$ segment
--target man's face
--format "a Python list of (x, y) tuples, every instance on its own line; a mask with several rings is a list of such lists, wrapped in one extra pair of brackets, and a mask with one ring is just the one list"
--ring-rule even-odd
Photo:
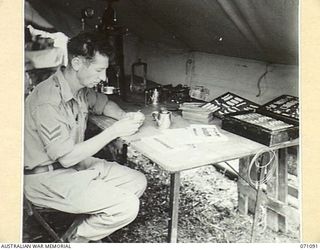
[(91, 88), (98, 84), (101, 81), (105, 81), (106, 79), (106, 69), (107, 69), (109, 65), (108, 61), (108, 57), (100, 54), (101, 53), (97, 52), (94, 57), (92, 61), (90, 62), (83, 60), (82, 66), (80, 68), (77, 75), (79, 80), (79, 82), (82, 86), (86, 87)]

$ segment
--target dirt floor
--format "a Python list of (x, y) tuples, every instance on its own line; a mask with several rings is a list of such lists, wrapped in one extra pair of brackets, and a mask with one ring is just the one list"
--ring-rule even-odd
[[(252, 230), (252, 215), (242, 215), (238, 213), (237, 194), (237, 183), (223, 175), (212, 166), (207, 166), (193, 170), (185, 171), (181, 175), (180, 203), (178, 233), (178, 242), (189, 243), (201, 243), (205, 242), (218, 243), (244, 243), (251, 242)], [(141, 199), (141, 206), (139, 214), (135, 221), (124, 228), (114, 233), (109, 237), (103, 239), (103, 242), (124, 243), (159, 243), (166, 242), (167, 233), (169, 181), (169, 175), (163, 172), (156, 167), (149, 164), (130, 164), (147, 175), (148, 183), (148, 187)], [(284, 233), (272, 231), (266, 227), (266, 212), (265, 207), (261, 206), (258, 213), (258, 222), (255, 231), (256, 235), (252, 242), (299, 242), (300, 227), (297, 219), (288, 221), (288, 232)], [(23, 242), (50, 242), (52, 240), (42, 228), (31, 218), (24, 217), (24, 227)], [(73, 219), (64, 215), (59, 216), (55, 215), (46, 217), (54, 223), (58, 231), (63, 231), (68, 220)]]

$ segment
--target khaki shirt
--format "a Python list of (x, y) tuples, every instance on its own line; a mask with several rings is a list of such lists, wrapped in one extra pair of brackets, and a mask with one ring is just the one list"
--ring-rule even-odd
[(94, 90), (86, 88), (82, 89), (78, 92), (77, 96), (73, 96), (70, 88), (61, 71), (59, 69), (55, 74), (37, 86), (34, 90), (27, 98), (25, 104), (24, 150), (24, 164), (26, 169), (32, 169), (37, 166), (41, 166), (51, 164), (64, 155), (72, 151), (75, 144), (82, 142), (84, 139), (84, 133), (86, 128), (88, 115), (89, 111), (95, 114), (102, 114), (108, 100), (107, 96), (96, 92)]

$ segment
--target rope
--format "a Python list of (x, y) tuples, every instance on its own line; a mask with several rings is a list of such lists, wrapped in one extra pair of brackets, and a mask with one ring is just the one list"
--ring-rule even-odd
[[(276, 168), (278, 164), (277, 162), (277, 158), (275, 152), (271, 150), (261, 149), (263, 150), (258, 151), (252, 159), (248, 168), (248, 176), (249, 182), (257, 187), (257, 192), (255, 204), (255, 211), (253, 215), (253, 220), (251, 234), (251, 242), (255, 242), (254, 241), (256, 235), (255, 228), (257, 220), (257, 215), (258, 209), (257, 209), (259, 204), (261, 189), (261, 185), (266, 183), (271, 179)], [(250, 173), (253, 168), (254, 165), (256, 168), (257, 176), (257, 180), (253, 180), (251, 177)], [(269, 161), (263, 165), (261, 165), (263, 162), (265, 153), (269, 153)], [(269, 169), (267, 168), (271, 165)]]
[[(273, 150), (265, 149), (260, 149), (262, 150), (258, 151), (252, 159), (249, 165), (248, 170), (248, 178), (250, 183), (255, 186), (267, 183), (272, 177), (275, 170), (277, 166), (277, 158), (275, 153)], [(251, 171), (253, 168), (254, 165), (258, 174), (258, 178), (257, 180), (253, 180), (250, 175)], [(269, 153), (269, 161), (265, 164), (264, 165), (260, 165), (263, 161), (263, 157), (265, 153)], [(268, 168), (271, 164), (271, 168), (268, 169)], [(265, 172), (262, 175), (261, 172)]]

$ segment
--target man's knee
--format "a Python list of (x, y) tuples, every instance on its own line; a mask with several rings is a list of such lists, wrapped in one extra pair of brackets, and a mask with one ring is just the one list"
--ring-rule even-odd
[[(117, 206), (113, 212), (112, 217), (119, 223), (127, 224), (133, 221), (137, 216), (139, 211), (140, 203), (139, 199), (136, 195), (132, 194), (127, 194), (117, 205)], [(108, 212), (106, 212), (105, 216), (109, 216), (111, 214)]]
[(145, 175), (140, 172), (137, 171), (136, 173), (136, 177), (135, 177), (137, 189), (135, 193), (139, 198), (143, 193), (145, 190), (147, 186), (147, 180)]
[(138, 172), (137, 179), (137, 183), (138, 181), (140, 188), (141, 186), (141, 189), (145, 190), (145, 189), (147, 185), (147, 181), (146, 176), (142, 173)]
[(138, 197), (134, 195), (129, 195), (126, 200), (127, 201), (124, 201), (122, 205), (126, 208), (125, 214), (126, 213), (129, 219), (130, 217), (133, 221), (134, 220), (138, 214), (140, 206), (140, 202)]

